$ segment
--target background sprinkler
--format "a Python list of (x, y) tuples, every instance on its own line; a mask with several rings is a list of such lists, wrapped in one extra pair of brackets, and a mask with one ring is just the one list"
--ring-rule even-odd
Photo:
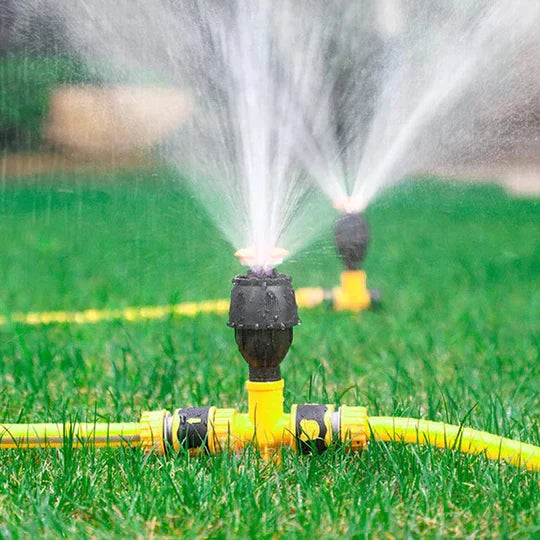
[(364, 214), (359, 211), (351, 210), (351, 203), (349, 198), (334, 203), (335, 208), (341, 211), (342, 215), (336, 220), (334, 230), (335, 245), (338, 253), (344, 264), (345, 268), (340, 277), (341, 285), (329, 291), (322, 288), (302, 288), (297, 291), (298, 301), (301, 306), (312, 307), (326, 301), (331, 301), (334, 308), (339, 311), (359, 312), (372, 307), (379, 305), (381, 301), (381, 293), (377, 290), (368, 290), (366, 272), (360, 268), (367, 252), (370, 236), (368, 225)]
[[(144, 412), (139, 422), (110, 424), (102, 423), (0, 424), (0, 448), (61, 447), (67, 443), (77, 447), (84, 443), (103, 446), (141, 445), (145, 450), (161, 454), (172, 454), (183, 448), (193, 455), (204, 453), (216, 454), (225, 451), (240, 451), (248, 446), (255, 446), (266, 459), (273, 458), (281, 447), (293, 447), (302, 453), (323, 452), (331, 445), (344, 445), (349, 451), (360, 451), (366, 448), (370, 437), (377, 440), (409, 442), (456, 450), (471, 454), (482, 454), (491, 459), (504, 461), (533, 470), (540, 470), (540, 447), (460, 426), (408, 418), (368, 417), (366, 407), (325, 404), (292, 405), (290, 413), (283, 410), (283, 395), (284, 383), (280, 373), (280, 364), (287, 354), (293, 338), (293, 327), (300, 323), (291, 276), (273, 270), (249, 270), (246, 275), (238, 275), (233, 280), (228, 325), (234, 329), (236, 342), (240, 352), (249, 365), (249, 375), (246, 385), (248, 393), (248, 413), (242, 413), (230, 408), (206, 407), (189, 407), (177, 409), (171, 414), (165, 410)], [(336, 240), (348, 272), (352, 272), (365, 253), (367, 230), (363, 217), (358, 214), (347, 214), (337, 221)]]
[(334, 232), (336, 248), (346, 268), (341, 274), (341, 286), (333, 289), (332, 293), (333, 305), (336, 310), (346, 310), (358, 312), (380, 303), (381, 296), (378, 290), (367, 290), (367, 277), (365, 271), (360, 269), (368, 248), (370, 237), (369, 230), (365, 216), (359, 212), (346, 212), (336, 220)]

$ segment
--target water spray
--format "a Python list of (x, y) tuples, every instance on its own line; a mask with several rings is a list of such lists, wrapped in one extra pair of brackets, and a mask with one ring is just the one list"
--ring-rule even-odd
[[(367, 449), (369, 439), (424, 444), (471, 454), (482, 454), (488, 458), (526, 467), (530, 470), (540, 470), (540, 447), (460, 426), (408, 418), (368, 417), (366, 407), (328, 404), (298, 404), (292, 406), (290, 412), (283, 411), (284, 382), (280, 373), (280, 364), (286, 356), (293, 339), (293, 328), (300, 323), (291, 277), (272, 268), (264, 271), (251, 269), (233, 279), (228, 325), (233, 328), (238, 349), (249, 366), (249, 375), (246, 384), (248, 395), (248, 412), (244, 413), (231, 408), (220, 408), (215, 406), (178, 408), (172, 413), (165, 410), (143, 412), (139, 423), (94, 423), (0, 424), (0, 449), (93, 445), (97, 447), (110, 446), (142, 446), (145, 451), (161, 455), (172, 455), (184, 449), (192, 455), (238, 452), (247, 447), (255, 447), (265, 459), (278, 459), (281, 447), (291, 447), (302, 453), (321, 453), (333, 445), (343, 445), (348, 451), (357, 452)], [(349, 214), (340, 220), (336, 238), (346, 265), (358, 262), (365, 250), (359, 243), (341, 243), (341, 233), (353, 224), (357, 233), (362, 229), (356, 224), (364, 222)], [(361, 237), (352, 235), (357, 241)]]

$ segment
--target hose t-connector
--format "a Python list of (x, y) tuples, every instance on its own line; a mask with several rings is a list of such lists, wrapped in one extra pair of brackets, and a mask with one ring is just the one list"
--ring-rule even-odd
[(261, 382), (277, 381), (281, 379), (279, 366), (288, 351), (293, 339), (293, 326), (299, 324), (298, 311), (291, 277), (273, 270), (270, 274), (250, 272), (246, 275), (238, 275), (233, 280), (228, 325), (235, 329), (235, 339), (240, 352), (249, 365), (249, 380)]
[[(317, 404), (292, 405), (290, 413), (284, 412), (281, 408), (275, 407), (271, 409), (273, 420), (269, 423), (248, 413), (242, 413), (232, 409), (212, 407), (192, 407), (177, 409), (171, 414), (166, 411), (145, 412), (141, 420), (141, 441), (145, 450), (163, 454), (187, 450), (191, 455), (214, 454), (229, 451), (236, 452), (253, 445), (260, 450), (264, 457), (271, 458), (280, 447), (288, 446), (296, 449), (301, 453), (322, 453), (333, 444), (344, 444), (352, 451), (360, 451), (366, 448), (369, 437), (368, 419), (366, 408)], [(247, 391), (266, 393), (269, 390), (262, 387), (253, 389)], [(254, 383), (261, 385), (275, 385), (278, 383)], [(275, 389), (279, 394), (282, 389), (282, 385)]]

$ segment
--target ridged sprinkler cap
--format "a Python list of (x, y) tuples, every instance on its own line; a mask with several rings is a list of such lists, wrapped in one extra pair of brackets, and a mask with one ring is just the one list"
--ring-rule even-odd
[(337, 249), (345, 265), (348, 270), (356, 270), (364, 258), (367, 250), (370, 235), (366, 219), (361, 213), (347, 213), (342, 216), (336, 221), (335, 228), (335, 241)]
[(294, 326), (300, 323), (294, 290), (292, 286), (292, 281), (290, 275), (280, 274), (274, 270), (271, 275), (258, 274), (251, 272), (246, 275), (239, 275), (234, 278), (230, 305), (228, 326), (237, 329), (260, 330), (283, 330)]

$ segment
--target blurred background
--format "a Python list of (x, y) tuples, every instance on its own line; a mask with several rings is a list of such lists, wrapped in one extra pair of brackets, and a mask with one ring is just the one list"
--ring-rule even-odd
[(149, 167), (148, 150), (166, 138), (188, 114), (188, 103), (182, 92), (169, 88), (135, 85), (120, 76), (117, 82), (104, 84), (98, 75), (71, 54), (64, 35), (64, 29), (60, 23), (39, 10), (30, 11), (23, 21), (17, 17), (14, 0), (0, 0), (0, 143), (2, 150), (2, 172), (4, 176), (47, 173), (55, 170), (64, 171), (98, 168), (130, 168)]
[[(16, 0), (0, 0), (0, 125), (1, 169), (3, 176), (39, 174), (55, 171), (74, 171), (101, 168), (144, 168), (149, 166), (151, 149), (166, 140), (189, 115), (189, 101), (182, 91), (148, 84), (133, 84), (123, 75), (104, 84), (99, 75), (72, 55), (62, 25), (46, 12), (35, 10), (23, 20), (17, 16)], [(540, 94), (530, 91), (530, 101), (512, 111), (504, 110), (504, 116), (497, 120), (496, 153), (484, 144), (474, 145), (460, 156), (459, 163), (450, 163), (433, 172), (442, 176), (482, 182), (495, 181), (517, 194), (534, 196), (540, 194)], [(407, 31), (406, 9), (414, 9), (400, 0), (382, 0), (377, 3), (375, 18), (381, 42)], [(540, 51), (529, 48), (524, 52), (533, 78), (538, 79)], [(491, 117), (485, 126), (480, 120), (477, 127), (478, 138), (495, 124)]]

